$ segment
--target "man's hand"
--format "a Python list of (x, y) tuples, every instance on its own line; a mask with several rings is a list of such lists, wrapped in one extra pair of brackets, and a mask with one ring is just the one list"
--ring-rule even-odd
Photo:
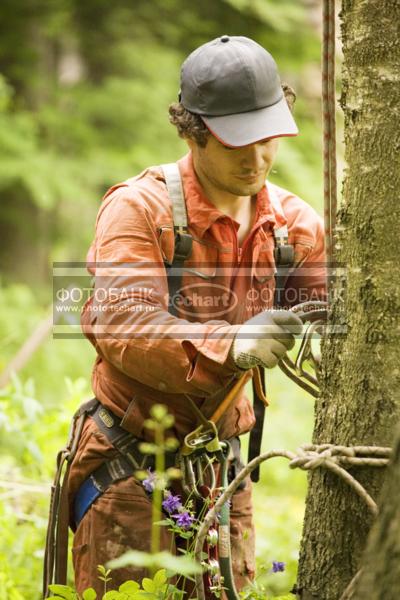
[(294, 313), (284, 310), (270, 310), (262, 312), (245, 322), (238, 331), (232, 345), (230, 352), (236, 365), (243, 369), (250, 369), (257, 365), (269, 368), (276, 366), (279, 361), (295, 344), (295, 335), (301, 334), (303, 325), (300, 319)]

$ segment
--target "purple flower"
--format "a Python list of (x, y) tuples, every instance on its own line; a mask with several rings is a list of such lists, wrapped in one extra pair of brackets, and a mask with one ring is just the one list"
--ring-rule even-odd
[(176, 520), (177, 525), (183, 529), (188, 530), (192, 525), (195, 519), (194, 518), (190, 513), (186, 512), (182, 512), (174, 515), (172, 515)]
[(285, 570), (285, 562), (275, 561), (273, 561), (272, 564), (272, 568), (271, 570), (273, 573), (282, 572)]
[(146, 492), (151, 493), (154, 491), (156, 476), (155, 472), (154, 474), (150, 469), (147, 469), (148, 474), (148, 478), (144, 479), (142, 483), (144, 488)]
[(162, 505), (163, 509), (169, 513), (171, 513), (175, 511), (181, 509), (182, 505), (179, 494), (175, 496), (171, 494), (162, 502)]

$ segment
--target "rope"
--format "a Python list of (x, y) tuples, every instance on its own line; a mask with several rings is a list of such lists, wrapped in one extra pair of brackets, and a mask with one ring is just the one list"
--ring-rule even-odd
[(339, 600), (351, 600), (351, 597), (352, 598), (356, 588), (356, 584), (357, 584), (360, 578), (362, 573), (362, 569), (360, 569), (351, 580)]
[(323, 148), (324, 170), (324, 204), (326, 259), (329, 270), (327, 284), (328, 293), (332, 284), (332, 274), (331, 270), (333, 266), (334, 244), (333, 238), (335, 225), (337, 206), (336, 154), (335, 97), (335, 0), (323, 0), (323, 29), (322, 52), (322, 104), (323, 126)]
[(365, 502), (370, 509), (373, 515), (376, 516), (378, 511), (377, 506), (375, 502), (360, 483), (350, 474), (346, 471), (345, 467), (366, 466), (383, 467), (387, 465), (391, 452), (390, 448), (364, 446), (347, 447), (345, 446), (337, 446), (328, 444), (320, 445), (315, 445), (305, 444), (299, 448), (297, 456), (290, 463), (290, 468), (300, 468), (304, 470), (312, 470), (320, 467), (324, 467), (332, 471), (344, 480)]
[[(226, 502), (230, 500), (240, 484), (248, 475), (262, 463), (276, 457), (283, 457), (288, 459), (290, 468), (300, 468), (304, 470), (312, 470), (323, 467), (336, 474), (351, 487), (367, 505), (375, 517), (378, 511), (376, 503), (361, 484), (345, 469), (356, 466), (383, 467), (387, 465), (392, 452), (391, 448), (372, 446), (344, 446), (329, 444), (316, 445), (312, 444), (304, 444), (298, 449), (297, 453), (282, 449), (272, 450), (262, 454), (249, 462), (223, 492), (214, 505), (206, 514), (198, 532), (194, 552), (194, 559), (200, 563), (202, 550), (205, 538), (209, 529)], [(205, 599), (202, 575), (196, 575), (196, 586), (199, 600)]]

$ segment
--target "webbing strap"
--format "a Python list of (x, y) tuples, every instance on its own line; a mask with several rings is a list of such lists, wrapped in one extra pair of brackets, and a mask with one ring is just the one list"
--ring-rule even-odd
[[(74, 525), (77, 526), (94, 501), (114, 483), (131, 476), (138, 470), (148, 469), (155, 470), (155, 460), (153, 455), (144, 454), (139, 448), (143, 440), (137, 438), (121, 427), (121, 419), (108, 409), (98, 403), (97, 409), (90, 415), (100, 430), (105, 436), (110, 444), (118, 450), (119, 455), (114, 458), (103, 463), (83, 483), (76, 494), (74, 502)], [(166, 469), (175, 466), (177, 458), (175, 452), (165, 452)]]
[(50, 594), (49, 585), (55, 582), (65, 586), (67, 575), (68, 539), (69, 507), (69, 474), (71, 463), (75, 456), (86, 417), (94, 411), (98, 404), (97, 399), (92, 399), (82, 405), (74, 416), (68, 442), (66, 448), (59, 452), (57, 459), (57, 469), (52, 487), (45, 552), (43, 576), (43, 595), (46, 599)]
[[(294, 265), (294, 246), (288, 242), (289, 237), (287, 224), (280, 226), (275, 225), (273, 232), (275, 244), (274, 257), (276, 270), (275, 277), (275, 284), (274, 307), (282, 307), (283, 301), (283, 294), (289, 274), (289, 269)], [(278, 196), (271, 187), (267, 187), (270, 200), (275, 213), (282, 214), (282, 209), (281, 202)]]
[(181, 286), (182, 274), (184, 263), (190, 256), (192, 251), (192, 237), (187, 230), (187, 216), (183, 188), (179, 168), (176, 163), (162, 165), (167, 188), (168, 194), (172, 204), (174, 237), (174, 255), (172, 263), (165, 263), (167, 271), (167, 276), (169, 295), (169, 312), (174, 316), (178, 316), (177, 305), (177, 301)]
[[(288, 244), (288, 228), (286, 224), (279, 227), (276, 225), (273, 231), (274, 237), (277, 243), (280, 245), (283, 243)], [(275, 213), (281, 214), (282, 208), (281, 203), (277, 195), (271, 187), (267, 187), (268, 193), (269, 198)]]
[(117, 457), (104, 463), (93, 472), (83, 483), (76, 494), (74, 500), (74, 532), (83, 517), (96, 499), (102, 495), (113, 483), (129, 477), (133, 475), (135, 471), (135, 467), (129, 462), (122, 457)]
[[(266, 405), (264, 399), (266, 394), (265, 375), (265, 368), (257, 367), (259, 374), (259, 381), (257, 382), (255, 377), (253, 377), (252, 385), (253, 391), (253, 406), (256, 422), (250, 433), (248, 452), (248, 462), (260, 455), (263, 432), (263, 426), (264, 422)], [(260, 470), (258, 465), (251, 473), (251, 480), (254, 482), (259, 482)], [(261, 384), (261, 390), (259, 387)]]
[[(274, 257), (276, 270), (275, 279), (274, 307), (279, 308), (284, 304), (283, 300), (283, 296), (290, 269), (294, 263), (294, 247), (288, 241), (289, 236), (287, 224), (280, 226), (275, 226), (273, 231), (275, 243)], [(260, 454), (263, 432), (266, 405), (264, 400), (266, 388), (265, 379), (265, 370), (259, 367), (258, 372), (259, 380), (253, 379), (253, 406), (256, 422), (250, 433), (249, 443), (248, 458), (248, 462)], [(281, 202), (279, 198), (272, 188), (267, 186), (268, 195), (275, 213), (282, 214), (282, 209)], [(259, 466), (251, 472), (251, 478), (256, 483), (259, 479)]]
[(187, 217), (186, 208), (183, 190), (182, 182), (178, 166), (176, 163), (162, 164), (162, 168), (164, 175), (169, 196), (172, 203), (174, 229), (187, 229)]

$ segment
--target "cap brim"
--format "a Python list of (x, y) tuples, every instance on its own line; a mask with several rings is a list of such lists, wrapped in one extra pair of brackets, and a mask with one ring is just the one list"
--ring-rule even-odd
[(287, 136), (294, 136), (298, 134), (298, 129), (286, 101), (284, 96), (279, 102), (271, 106), (249, 112), (220, 116), (200, 116), (209, 130), (216, 138), (226, 146), (235, 147), (245, 146), (269, 138)]

